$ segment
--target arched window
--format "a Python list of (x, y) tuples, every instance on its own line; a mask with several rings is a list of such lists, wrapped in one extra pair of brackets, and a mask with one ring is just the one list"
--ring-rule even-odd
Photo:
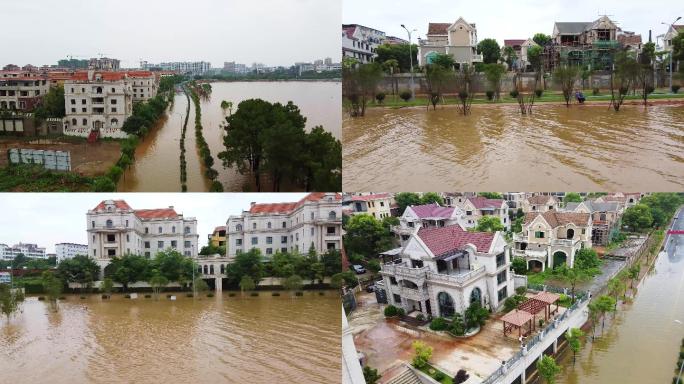
[(236, 231), (240, 232), (241, 230), (242, 232), (242, 226), (243, 225), (240, 224), (236, 225)]
[(112, 118), (110, 122), (110, 125), (113, 127), (117, 127), (118, 125), (118, 119), (114, 118)]
[(203, 272), (204, 274), (208, 274), (208, 267), (209, 266), (205, 265), (203, 267)]
[(209, 270), (211, 275), (215, 274), (214, 273), (214, 265), (212, 265), (214, 264), (210, 265)]
[(270, 229), (272, 228), (272, 226), (271, 222), (268, 222), (267, 224), (267, 228)]
[(225, 273), (225, 266), (226, 265), (222, 264), (220, 266), (220, 273), (223, 274)]
[(191, 231), (190, 227), (188, 226), (187, 225), (184, 229), (184, 233), (187, 234), (189, 234)]
[(330, 211), (328, 216), (329, 220), (335, 220), (336, 218), (336, 212), (334, 211)]
[(97, 87), (96, 89), (96, 93), (101, 94), (102, 92), (102, 87)]
[(160, 235), (163, 231), (162, 227), (160, 225), (158, 228), (158, 232)]
[(567, 239), (573, 239), (574, 237), (574, 229), (567, 229)]
[(113, 221), (111, 220), (107, 220), (106, 223), (106, 227), (108, 228), (112, 228), (113, 226)]
[(72, 126), (76, 126), (77, 125), (77, 121), (74, 117), (71, 122), (72, 124)]
[(440, 292), (437, 297), (438, 301), (439, 309), (439, 313), (441, 317), (453, 317), (455, 312), (453, 299), (448, 293), (444, 292)]
[(84, 118), (82, 119), (83, 125), (83, 126), (87, 126), (88, 124), (88, 122), (86, 118)]
[(480, 288), (476, 287), (471, 291), (470, 298), (470, 304), (477, 303), (482, 306), (482, 297)]

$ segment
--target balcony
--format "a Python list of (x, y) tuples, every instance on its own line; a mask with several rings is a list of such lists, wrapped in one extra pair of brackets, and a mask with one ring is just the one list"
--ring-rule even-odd
[(512, 238), (514, 242), (527, 242), (528, 240), (526, 236), (525, 236), (521, 233), (514, 233)]
[(599, 49), (615, 49), (619, 47), (619, 42), (616, 40), (597, 40), (592, 43), (593, 47)]
[(393, 264), (389, 263), (381, 266), (381, 273), (391, 276), (403, 278), (420, 279), (425, 279), (429, 270), (429, 267), (416, 268), (412, 268), (399, 264)]
[(557, 246), (571, 247), (579, 240), (567, 239), (555, 239), (552, 241), (552, 245)]
[(415, 233), (416, 229), (415, 227), (403, 227), (399, 225), (395, 226), (391, 226), (390, 229), (393, 233), (400, 235), (406, 235), (408, 236), (414, 233)]
[(417, 289), (400, 286), (399, 289), (399, 293), (402, 297), (413, 300), (417, 301), (421, 301), (428, 300), (429, 296), (427, 290), (421, 289)]
[(447, 274), (431, 272), (431, 271), (427, 273), (429, 281), (447, 283), (449, 284), (461, 286), (470, 281), (484, 275), (485, 273), (485, 266), (481, 266), (473, 270), (469, 270), (465, 271), (461, 270)]

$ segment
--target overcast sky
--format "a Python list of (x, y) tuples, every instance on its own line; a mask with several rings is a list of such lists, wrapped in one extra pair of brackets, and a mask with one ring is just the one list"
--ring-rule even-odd
[(122, 66), (137, 67), (141, 58), (152, 63), (164, 61), (210, 61), (213, 67), (223, 67), (224, 60), (248, 64), (260, 62), (270, 65), (290, 66), (295, 62), (310, 62), (316, 59), (330, 57), (338, 63), (341, 55), (339, 26), (341, 18), (341, 0), (192, 0), (23, 0), (19, 1), (2, 1), (2, 30), (11, 33), (3, 38), (0, 54), (0, 66), (12, 63), (22, 66), (29, 63), (34, 65), (53, 64), (71, 54), (83, 58), (98, 57), (99, 53), (122, 60)]
[(64, 193), (2, 193), (0, 197), (0, 242), (11, 246), (19, 242), (34, 243), (47, 248), (47, 253), (54, 253), (54, 244), (64, 242), (87, 244), (86, 213), (105, 199), (123, 199), (134, 209), (142, 209), (165, 208), (172, 205), (178, 213), (188, 217), (194, 217), (198, 219), (199, 246), (206, 245), (208, 235), (215, 227), (224, 225), (230, 215), (236, 215), (250, 208), (250, 202), (266, 203), (299, 201), (306, 193), (223, 193), (219, 194), (205, 193)]
[(653, 29), (653, 41), (656, 35), (665, 33), (667, 27), (660, 22), (672, 23), (677, 16), (684, 16), (684, 2), (669, 0), (606, 0), (602, 1), (588, 0), (557, 1), (539, 0), (494, 1), (490, 0), (469, 1), (418, 0), (344, 0), (343, 15), (343, 23), (348, 24), (356, 23), (380, 30), (406, 40), (408, 34), (399, 25), (404, 24), (410, 29), (417, 29), (411, 39), (416, 42), (415, 37), (426, 37), (428, 22), (454, 22), (460, 17), (477, 26), (478, 39), (495, 38), (501, 45), (504, 39), (521, 39), (532, 37), (537, 31), (551, 35), (554, 21), (576, 22), (581, 21), (593, 21), (603, 14), (607, 14), (621, 29), (642, 34), (642, 40), (647, 43), (649, 29)]

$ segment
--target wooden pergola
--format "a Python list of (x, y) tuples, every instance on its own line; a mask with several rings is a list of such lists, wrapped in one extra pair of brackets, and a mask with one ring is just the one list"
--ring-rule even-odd
[[(519, 337), (528, 336), (532, 332), (533, 326), (533, 320), (534, 316), (527, 312), (522, 310), (514, 309), (504, 315), (501, 319), (503, 323), (503, 332), (505, 337), (515, 329), (513, 328), (517, 328), (519, 332)], [(523, 333), (523, 326), (527, 324), (527, 328)]]
[[(555, 293), (549, 292), (539, 292), (534, 296), (530, 299), (539, 302), (544, 303), (545, 307), (545, 319), (547, 320), (554, 314), (558, 312), (559, 306), (557, 303), (561, 295)], [(552, 311), (551, 305), (555, 303), (555, 307)]]

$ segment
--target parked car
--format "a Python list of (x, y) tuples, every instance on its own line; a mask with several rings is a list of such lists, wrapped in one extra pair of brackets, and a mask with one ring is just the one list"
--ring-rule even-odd
[(366, 287), (366, 292), (371, 293), (375, 291), (375, 285), (373, 284), (371, 284)]
[(358, 265), (352, 265), (352, 267), (356, 274), (361, 274), (366, 273), (366, 269), (362, 266), (357, 264)]

